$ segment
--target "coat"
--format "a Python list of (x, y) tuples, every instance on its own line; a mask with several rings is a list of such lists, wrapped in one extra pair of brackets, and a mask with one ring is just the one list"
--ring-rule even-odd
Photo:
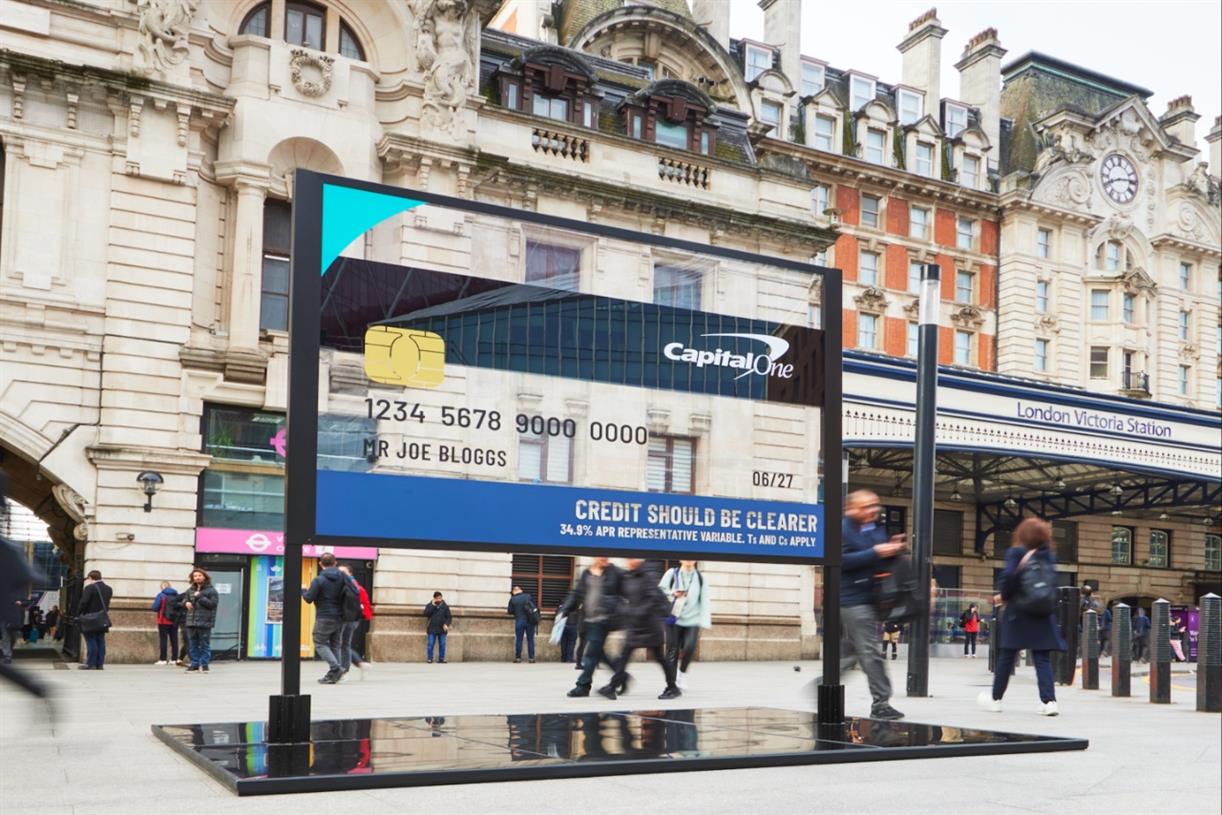
[[(1060, 633), (1055, 614), (1033, 615), (1019, 612), (1010, 601), (1018, 594), (1020, 583), (1019, 565), (1028, 550), (1021, 546), (1013, 546), (1007, 552), (1001, 580), (1000, 590), (1004, 603), (1002, 611), (1001, 649), (1029, 649), (1035, 651), (1066, 651), (1067, 647)], [(1032, 557), (1040, 559), (1055, 565), (1055, 555), (1048, 547), (1040, 547)]]
[(615, 627), (618, 623), (622, 598), (621, 580), (626, 572), (613, 564), (608, 564), (604, 571), (601, 598), (601, 614), (596, 614), (595, 610), (583, 608), (590, 571), (586, 568), (557, 612), (557, 616), (569, 616), (580, 610), (579, 630), (583, 632), (587, 629), (587, 621), (596, 616), (602, 616), (608, 626)]
[[(185, 614), (184, 623), (188, 628), (212, 629), (215, 625), (216, 611), (219, 601), (218, 593), (211, 583), (207, 581), (201, 589), (193, 584), (182, 593), (182, 609)], [(189, 602), (193, 605), (188, 611), (185, 604)]]
[(424, 608), (424, 615), (428, 617), (427, 628), (427, 634), (442, 635), (447, 633), (443, 627), (451, 624), (452, 620), (452, 614), (444, 599), (440, 604), (435, 605), (431, 602), (427, 603)]
[(515, 623), (526, 625), (534, 625), (531, 619), (530, 611), (535, 607), (535, 602), (529, 593), (522, 592), (510, 598), (507, 608), (507, 613), (515, 617)]
[(658, 586), (659, 578), (654, 570), (643, 564), (636, 569), (623, 572), (621, 590), (623, 598), (619, 626), (625, 630), (625, 649), (663, 646), (665, 641), (665, 620), (670, 612), (670, 604)]
[(178, 621), (176, 614), (176, 608), (178, 604), (177, 590), (172, 587), (167, 587), (159, 592), (152, 602), (152, 610), (157, 613), (157, 625), (176, 625)]
[(861, 525), (849, 518), (845, 518), (842, 523), (842, 561), (841, 606), (856, 606), (873, 605), (875, 576), (882, 561), (873, 547), (889, 540), (884, 528), (877, 523)]
[(344, 580), (348, 579), (336, 566), (325, 569), (316, 575), (308, 588), (303, 594), (303, 600), (316, 606), (316, 617), (342, 619), (343, 586)]

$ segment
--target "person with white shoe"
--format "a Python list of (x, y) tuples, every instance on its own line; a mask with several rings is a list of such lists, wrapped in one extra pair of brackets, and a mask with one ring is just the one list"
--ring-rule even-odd
[(694, 560), (681, 560), (679, 566), (667, 570), (659, 584), (671, 604), (670, 614), (667, 618), (666, 642), (668, 654), (667, 659), (677, 666), (676, 686), (681, 690), (687, 688), (687, 673), (699, 639), (700, 629), (711, 629), (711, 606), (709, 600), (709, 590)]
[(1067, 647), (1060, 633), (1054, 613), (1041, 614), (1029, 613), (1020, 608), (1019, 595), (1023, 588), (1023, 570), (1052, 572), (1055, 560), (1051, 526), (1047, 522), (1029, 517), (1020, 523), (1013, 534), (1017, 544), (1008, 550), (1000, 583), (1000, 592), (993, 600), (1000, 604), (1003, 622), (992, 690), (981, 692), (977, 700), (980, 707), (993, 712), (1001, 712), (1001, 705), (1019, 650), (1030, 649), (1034, 660), (1041, 705), (1038, 712), (1042, 715), (1055, 716), (1058, 712), (1051, 662), (1051, 651), (1065, 651)]

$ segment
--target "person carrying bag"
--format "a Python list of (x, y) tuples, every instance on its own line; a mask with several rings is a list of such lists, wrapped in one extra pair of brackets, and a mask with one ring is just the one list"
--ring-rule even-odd
[(87, 659), (83, 670), (103, 670), (106, 651), (105, 638), (111, 626), (111, 621), (108, 614), (109, 604), (113, 595), (113, 589), (104, 583), (100, 571), (94, 569), (88, 573), (77, 609), (77, 624), (86, 641)]

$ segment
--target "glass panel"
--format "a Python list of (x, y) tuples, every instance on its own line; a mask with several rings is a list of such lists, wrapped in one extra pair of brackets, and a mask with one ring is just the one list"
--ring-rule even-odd
[(971, 303), (973, 300), (974, 286), (974, 276), (972, 273), (959, 271), (956, 275), (956, 300), (961, 303)]
[(928, 210), (914, 207), (910, 211), (910, 237), (922, 239), (928, 239), (928, 220), (929, 214)]
[(304, 43), (304, 14), (302, 10), (290, 7), (286, 11), (286, 27), (285, 36), (286, 40), (289, 44), (300, 45)]
[(815, 118), (815, 148), (829, 152), (834, 150), (834, 142), (835, 120), (831, 117), (818, 114)]
[(576, 291), (579, 285), (580, 275), (581, 252), (580, 248), (549, 245), (537, 241), (527, 240), (525, 279), (526, 283), (535, 283), (552, 287)]
[(800, 95), (804, 97), (811, 96), (817, 93), (823, 88), (825, 79), (825, 71), (823, 66), (804, 62), (801, 69), (801, 82)]
[(933, 147), (925, 143), (918, 143), (916, 147), (916, 172), (921, 175), (928, 177), (933, 175)]
[(673, 124), (660, 119), (655, 122), (655, 142), (661, 144), (683, 150), (689, 149), (689, 142), (688, 125), (685, 123)]
[(970, 332), (960, 331), (956, 331), (955, 336), (954, 359), (956, 365), (971, 365), (971, 357), (972, 335)]
[(204, 470), (201, 521), (201, 526), (253, 530), (283, 530), (284, 478), (280, 475), (230, 472), (213, 468)]
[(1090, 350), (1090, 375), (1092, 379), (1104, 379), (1108, 378), (1108, 363), (1109, 349), (1105, 347), (1092, 347)]
[(263, 329), (276, 330), (287, 330), (288, 320), (288, 296), (289, 262), (286, 258), (263, 257), (263, 288), (261, 293), (260, 316), (259, 328)]
[(1119, 565), (1130, 565), (1132, 561), (1132, 529), (1127, 527), (1113, 527), (1111, 540), (1112, 544), (1112, 563)]
[(323, 15), (310, 12), (306, 14), (305, 23), (305, 40), (304, 45), (310, 48), (321, 50), (323, 43)]
[(874, 97), (875, 91), (875, 86), (872, 80), (854, 76), (851, 80), (851, 109), (855, 112), (866, 104)]
[(543, 446), (543, 440), (541, 436), (529, 434), (522, 434), (519, 438), (519, 455), (518, 478), (524, 481), (537, 481), (542, 480)]
[(906, 332), (906, 354), (908, 357), (917, 358), (919, 354), (919, 324), (908, 321)]
[(1037, 232), (1037, 255), (1041, 258), (1048, 258), (1050, 254), (1051, 234), (1050, 230), (1040, 228)]
[(340, 54), (350, 59), (363, 61), (365, 58), (363, 50), (358, 39), (353, 31), (349, 28), (347, 24), (341, 22), (340, 33)]
[(859, 282), (864, 285), (872, 286), (877, 285), (878, 279), (878, 263), (879, 255), (876, 253), (862, 251), (860, 262)]
[(283, 415), (240, 408), (209, 407), (205, 410), (205, 422), (203, 432), (204, 452), (212, 456), (214, 460), (244, 461), (283, 465), (283, 432), (285, 420)]
[(263, 217), (263, 253), (289, 257), (291, 248), (291, 207), (289, 202), (276, 199), (268, 199), (264, 202)]
[(885, 135), (883, 131), (872, 129), (867, 129), (865, 156), (866, 160), (878, 164), (883, 164), (885, 157)]
[(268, 27), (270, 12), (270, 8), (269, 4), (264, 4), (248, 15), (241, 27), (239, 33), (264, 37), (269, 37), (269, 27)]
[(1046, 281), (1037, 281), (1036, 288), (1036, 309), (1037, 313), (1047, 313), (1049, 306), (1049, 283)]
[(922, 264), (918, 261), (910, 261), (908, 265), (908, 275), (907, 284), (909, 293), (919, 293), (921, 284)]
[(1207, 534), (1205, 537), (1205, 569), (1213, 571), (1222, 570), (1222, 536), (1217, 535)]
[(669, 265), (656, 265), (653, 298), (655, 304), (694, 309), (699, 309), (701, 300), (702, 273), (700, 269), (683, 268)]
[(971, 156), (965, 156), (963, 162), (963, 177), (962, 181), (963, 185), (973, 189), (979, 187), (979, 160)]
[(969, 249), (973, 248), (973, 237), (974, 223), (971, 219), (963, 218), (957, 219), (957, 244), (958, 248)]
[(1091, 312), (1091, 319), (1095, 321), (1106, 321), (1109, 316), (1109, 292), (1105, 290), (1092, 290), (1090, 294)]
[(880, 198), (869, 195), (862, 195), (861, 217), (862, 225), (877, 228), (879, 225), (879, 216)]
[(1164, 568), (1169, 565), (1169, 549), (1170, 533), (1165, 530), (1151, 530), (1149, 544), (1150, 550), (1149, 565), (1153, 567)]
[(867, 314), (861, 314), (858, 318), (859, 322), (858, 333), (858, 347), (869, 350), (876, 348), (877, 326), (878, 316)]
[(1048, 340), (1042, 339), (1037, 339), (1035, 343), (1035, 370), (1043, 372), (1048, 370)]

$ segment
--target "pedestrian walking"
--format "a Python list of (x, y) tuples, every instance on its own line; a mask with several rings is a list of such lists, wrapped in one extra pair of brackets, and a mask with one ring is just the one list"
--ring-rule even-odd
[(349, 580), (338, 568), (335, 555), (327, 551), (319, 557), (320, 572), (316, 575), (302, 595), (305, 602), (313, 604), (316, 610), (312, 637), (316, 656), (327, 664), (329, 670), (317, 681), (321, 684), (336, 684), (344, 674), (341, 660), (343, 628), (342, 610), (345, 587)]
[(1149, 652), (1149, 639), (1152, 623), (1144, 608), (1138, 607), (1132, 622), (1133, 653), (1132, 662), (1148, 662)]
[(178, 600), (178, 593), (168, 581), (163, 581), (160, 585), (160, 590), (153, 600), (151, 609), (155, 612), (158, 630), (159, 648), (159, 658), (154, 665), (166, 665), (175, 661), (178, 653), (178, 626), (173, 616), (174, 608)]
[(1110, 657), (1110, 633), (1113, 622), (1113, 614), (1109, 604), (1103, 608), (1098, 620), (1099, 653), (1100, 657)]
[(55, 640), (62, 640), (62, 635), (59, 629), (62, 615), (60, 608), (57, 604), (54, 604), (47, 614), (46, 620), (47, 634)]
[(106, 636), (111, 626), (108, 611), (113, 593), (113, 589), (103, 582), (101, 571), (92, 569), (87, 575), (77, 608), (77, 621), (86, 642), (87, 656), (85, 670), (104, 670), (106, 650)]
[(219, 594), (211, 582), (210, 576), (204, 569), (197, 567), (190, 572), (187, 590), (182, 595), (181, 604), (187, 638), (189, 662), (186, 671), (208, 673), (212, 656), (210, 640), (212, 631), (215, 624), (217, 608), (219, 604)]
[(884, 562), (902, 553), (906, 548), (902, 534), (888, 538), (885, 530), (877, 523), (881, 508), (878, 496), (869, 490), (858, 490), (848, 496), (842, 528), (842, 585), (841, 610), (844, 644), (841, 672), (845, 673), (858, 661), (866, 674), (872, 699), (871, 718), (894, 720), (903, 718), (903, 714), (890, 705), (891, 685), (880, 652), (878, 612), (873, 607), (875, 575)]
[(883, 624), (882, 647), (882, 656), (884, 660), (887, 658), (887, 649), (889, 644), (891, 651), (891, 659), (895, 661), (898, 657), (898, 646), (901, 634), (902, 626), (899, 622), (893, 621), (888, 621)]
[(682, 693), (675, 683), (675, 663), (666, 657), (666, 638), (665, 623), (671, 607), (666, 597), (658, 587), (659, 577), (644, 559), (629, 559), (621, 581), (621, 592), (623, 600), (619, 605), (619, 627), (623, 628), (625, 635), (623, 650), (615, 663), (615, 672), (610, 682), (597, 691), (600, 695), (613, 700), (627, 692), (632, 677), (626, 672), (633, 653), (640, 648), (651, 649), (655, 659), (663, 671), (666, 684), (658, 699), (678, 698)]
[[(22, 548), (0, 535), (0, 639), (0, 679), (4, 679), (44, 702), (50, 712), (49, 688), (29, 672), (23, 671), (12, 665), (13, 631), (20, 626), (22, 618), (22, 599), (28, 595), (31, 585), (39, 576), (31, 566)], [(0, 482), (0, 529), (5, 528), (8, 515), (8, 503), (4, 493), (4, 484)]]
[(570, 697), (588, 697), (591, 689), (594, 673), (600, 661), (612, 662), (604, 653), (606, 637), (615, 625), (622, 599), (621, 586), (623, 572), (605, 557), (596, 557), (583, 572), (576, 585), (568, 594), (558, 613), (569, 618), (575, 612), (581, 610), (581, 635), (585, 638), (584, 648), (579, 644), (581, 672), (574, 687), (566, 694)]
[(977, 604), (973, 603), (961, 615), (959, 623), (964, 630), (965, 637), (964, 642), (964, 658), (976, 658), (977, 639), (980, 628), (980, 618)]
[(1174, 654), (1174, 661), (1179, 662), (1185, 662), (1187, 661), (1183, 648), (1183, 642), (1186, 632), (1186, 628), (1181, 620), (1177, 618), (1172, 618), (1169, 633), (1170, 645)]
[(528, 645), (528, 659), (531, 664), (535, 663), (535, 638), (536, 630), (541, 618), (540, 612), (533, 598), (520, 587), (515, 585), (511, 590), (511, 596), (507, 608), (507, 613), (515, 618), (515, 641), (514, 664), (521, 663), (521, 657), (524, 636)]
[(666, 621), (667, 659), (676, 666), (675, 685), (682, 690), (687, 688), (687, 673), (698, 644), (701, 629), (711, 629), (711, 607), (708, 587), (694, 560), (681, 560), (679, 566), (667, 570), (659, 584), (671, 605), (669, 614)]
[(338, 566), (342, 573), (351, 580), (356, 593), (360, 608), (356, 619), (352, 621), (346, 621), (351, 612), (344, 613), (345, 625), (342, 641), (345, 656), (342, 665), (344, 674), (348, 673), (351, 666), (356, 666), (363, 671), (371, 667), (371, 662), (363, 658), (353, 644), (357, 632), (363, 624), (367, 630), (373, 616), (372, 606), (366, 589), (355, 578), (352, 573), (351, 567), (346, 564), (342, 564)]
[(431, 602), (425, 605), (424, 614), (428, 619), (426, 645), (426, 663), (433, 663), (434, 646), (437, 645), (438, 664), (446, 664), (446, 642), (450, 626), (452, 622), (452, 613), (445, 601), (442, 592), (435, 591)]
[[(1007, 551), (998, 594), (993, 602), (1003, 604), (1000, 650), (995, 665), (992, 691), (981, 691), (977, 701), (984, 709), (1001, 713), (1001, 705), (1019, 650), (1030, 649), (1034, 661), (1041, 706), (1038, 713), (1048, 716), (1058, 715), (1051, 661), (1051, 651), (1065, 651), (1067, 647), (1059, 631), (1054, 612), (1056, 599), (1055, 556), (1051, 526), (1043, 520), (1029, 517), (1020, 523), (1013, 534), (1017, 544)], [(1041, 598), (1048, 600), (1048, 613), (1033, 609)]]
[(580, 669), (580, 659), (577, 650), (580, 622), (580, 612), (577, 619), (567, 620), (561, 636), (560, 645), (562, 663), (576, 662), (577, 669)]

